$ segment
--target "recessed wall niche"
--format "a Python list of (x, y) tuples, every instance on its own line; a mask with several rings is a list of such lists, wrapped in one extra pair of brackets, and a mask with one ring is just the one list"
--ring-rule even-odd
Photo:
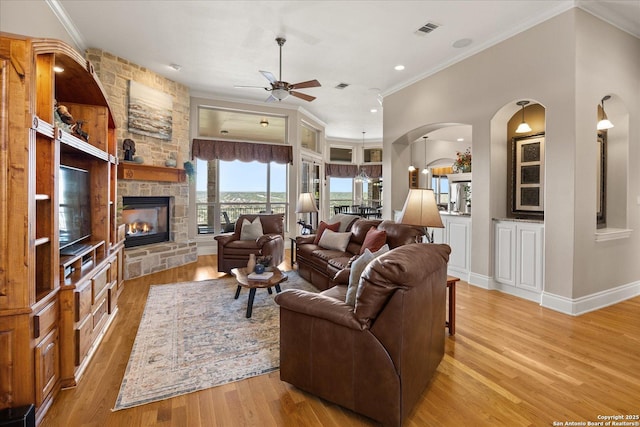
[[(627, 212), (628, 208), (629, 164), (629, 112), (617, 96), (613, 95), (606, 101), (605, 108), (608, 118), (614, 126), (610, 129), (595, 131), (593, 143), (598, 145), (598, 176), (593, 180), (594, 189), (597, 193), (596, 220), (598, 232), (607, 234), (607, 230), (626, 230), (628, 226)], [(600, 104), (594, 110), (596, 114), (593, 123), (594, 128), (600, 117)]]
[(545, 176), (544, 171), (545, 157), (544, 153), (545, 135), (545, 108), (539, 104), (530, 104), (524, 108), (525, 119), (531, 128), (531, 132), (523, 133), (515, 133), (516, 129), (522, 121), (522, 110), (518, 110), (507, 123), (507, 142), (506, 146), (507, 154), (507, 217), (511, 218), (532, 219), (544, 219), (544, 199), (545, 193), (544, 180)]

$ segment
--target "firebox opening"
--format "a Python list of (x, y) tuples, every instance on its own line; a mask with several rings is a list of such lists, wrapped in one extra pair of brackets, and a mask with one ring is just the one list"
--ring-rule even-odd
[(169, 241), (169, 197), (123, 197), (123, 203), (122, 220), (125, 225), (125, 247), (133, 247), (162, 242)]

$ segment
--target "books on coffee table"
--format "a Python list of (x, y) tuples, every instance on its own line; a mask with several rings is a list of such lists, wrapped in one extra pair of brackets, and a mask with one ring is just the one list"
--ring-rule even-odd
[(253, 272), (247, 275), (248, 279), (260, 281), (261, 280), (265, 281), (270, 279), (273, 275), (274, 273), (271, 271), (266, 271), (260, 274)]

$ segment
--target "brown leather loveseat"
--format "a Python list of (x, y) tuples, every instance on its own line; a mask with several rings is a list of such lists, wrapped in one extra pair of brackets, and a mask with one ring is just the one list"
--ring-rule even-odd
[(450, 251), (450, 246), (418, 243), (404, 245), (379, 256), (368, 264), (360, 279), (354, 307), (345, 303), (347, 286), (335, 286), (318, 294), (296, 289), (285, 290), (274, 298), (280, 306), (280, 376), (282, 380), (313, 394), (376, 420), (386, 426), (401, 426), (427, 386), (444, 354), (447, 263)]
[(345, 251), (323, 248), (318, 243), (314, 243), (315, 235), (296, 236), (296, 261), (299, 275), (320, 290), (326, 289), (336, 284), (333, 280), (336, 274), (347, 267), (350, 261), (355, 255), (359, 255), (366, 236), (371, 227), (386, 233), (386, 242), (391, 249), (410, 243), (415, 243), (416, 239), (424, 235), (423, 228), (394, 222), (386, 220), (380, 220), (358, 219), (346, 230), (352, 233)]
[[(283, 261), (284, 253), (284, 218), (283, 214), (261, 214), (259, 215), (241, 215), (236, 222), (234, 232), (219, 235), (215, 237), (218, 245), (218, 271), (223, 272), (230, 273), (232, 268), (243, 267), (247, 265), (251, 253), (257, 256), (272, 256), (271, 266), (276, 266)], [(259, 217), (262, 228), (262, 234), (251, 239), (242, 239), (242, 229), (244, 221), (253, 222)]]

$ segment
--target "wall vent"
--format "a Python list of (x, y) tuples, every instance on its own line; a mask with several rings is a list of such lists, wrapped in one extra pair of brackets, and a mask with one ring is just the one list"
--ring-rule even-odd
[(345, 83), (340, 83), (334, 87), (337, 89), (344, 89), (350, 85), (351, 84)]
[(426, 34), (430, 33), (439, 27), (439, 25), (431, 22), (429, 22), (424, 25), (417, 30), (416, 33), (418, 34), (423, 33), (421, 34)]

